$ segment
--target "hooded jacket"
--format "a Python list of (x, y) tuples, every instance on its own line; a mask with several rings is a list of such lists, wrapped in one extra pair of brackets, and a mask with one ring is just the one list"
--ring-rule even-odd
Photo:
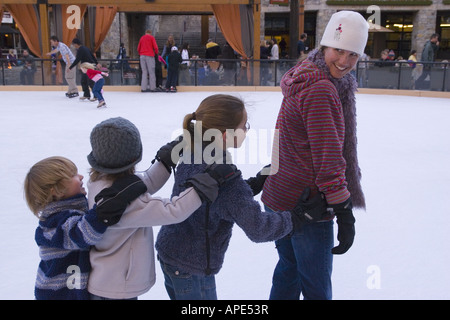
[(355, 100), (356, 82), (352, 75), (348, 74), (341, 79), (336, 79), (332, 77), (325, 62), (323, 53), (319, 48), (309, 54), (307, 59), (289, 70), (283, 77), (281, 81), (282, 93), (284, 97), (276, 125), (277, 132), (274, 140), (273, 151), (278, 154), (278, 163), (274, 157), (271, 165), (278, 169), (277, 173), (268, 177), (265, 183), (261, 200), (266, 205), (273, 210), (288, 210), (293, 208), (304, 189), (309, 186), (314, 190), (324, 193), (329, 204), (337, 204), (343, 202), (351, 196), (354, 207), (365, 208), (364, 196), (361, 189), (360, 182), (361, 175), (357, 160), (356, 145), (356, 115)]

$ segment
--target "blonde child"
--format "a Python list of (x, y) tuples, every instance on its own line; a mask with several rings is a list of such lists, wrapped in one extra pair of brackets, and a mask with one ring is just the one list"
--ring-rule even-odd
[[(180, 143), (176, 140), (163, 146), (157, 153), (157, 162), (145, 171), (137, 174), (147, 186), (148, 192), (133, 201), (126, 210), (120, 222), (108, 229), (101, 240), (91, 249), (90, 258), (92, 269), (89, 277), (88, 288), (92, 300), (121, 299), (135, 299), (150, 289), (155, 282), (155, 263), (153, 233), (152, 226), (179, 223), (187, 218), (205, 202), (215, 201), (220, 185), (237, 176), (234, 167), (226, 165), (212, 167), (206, 172), (200, 173), (187, 182), (190, 187), (170, 199), (163, 199), (151, 196), (164, 185), (178, 160), (179, 155), (172, 155), (172, 149)], [(87, 157), (92, 168), (88, 185), (89, 194), (88, 199), (90, 205), (94, 204), (94, 195), (100, 190), (109, 186), (121, 176), (134, 173), (136, 164), (142, 160), (142, 145), (139, 131), (133, 123), (121, 117), (107, 119), (93, 127), (90, 137), (92, 151)]]
[(39, 248), (41, 260), (38, 270), (35, 288), (35, 296), (37, 300), (47, 300), (90, 299), (87, 290), (87, 280), (90, 269), (89, 256), (89, 250), (102, 236), (110, 222), (110, 218), (119, 219), (128, 202), (134, 199), (145, 190), (144, 184), (123, 187), (116, 185), (112, 186), (120, 190), (106, 189), (101, 191), (97, 197), (97, 203), (93, 210), (88, 210), (88, 203), (86, 197), (86, 192), (83, 186), (83, 176), (79, 174), (76, 165), (67, 158), (56, 156), (43, 159), (32, 166), (25, 178), (24, 187), (26, 201), (30, 209), (39, 219), (39, 224), (35, 233), (35, 239)]
[(103, 92), (103, 88), (105, 80), (102, 76), (104, 76), (108, 77), (110, 75), (106, 72), (104, 72), (97, 70), (95, 70), (95, 65), (92, 64), (87, 62), (83, 62), (80, 67), (82, 72), (84, 73), (95, 83), (92, 89), (95, 98), (97, 98), (99, 103), (98, 102), (97, 108), (99, 108), (103, 106), (106, 106), (106, 103), (102, 94)]

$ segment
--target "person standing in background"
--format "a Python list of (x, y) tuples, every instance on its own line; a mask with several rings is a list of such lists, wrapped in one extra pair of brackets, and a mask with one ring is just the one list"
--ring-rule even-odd
[(297, 50), (299, 60), (302, 56), (306, 54), (306, 45), (307, 35), (308, 34), (304, 33), (300, 35), (300, 39), (297, 44)]
[(23, 51), (23, 59), (24, 63), (22, 71), (20, 73), (20, 81), (22, 85), (28, 84), (29, 85), (34, 85), (34, 75), (36, 71), (36, 65), (34, 56), (33, 56), (28, 52), (30, 51), (26, 49), (24, 50)]
[(168, 56), (167, 61), (168, 59), (168, 73), (166, 83), (166, 92), (176, 92), (177, 90), (176, 88), (178, 80), (178, 75), (180, 63), (182, 62), (182, 58), (176, 46), (172, 46), (171, 51), (171, 52)]
[(183, 60), (180, 65), (179, 68), (180, 68), (179, 75), (179, 81), (180, 85), (190, 85), (191, 83), (189, 65), (190, 67), (189, 54), (189, 43), (185, 42), (182, 47), (181, 56)]
[(272, 66), (272, 77), (274, 81), (277, 81), (278, 73), (276, 72), (278, 67), (279, 53), (279, 48), (277, 44), (277, 40), (274, 38), (270, 40), (272, 45), (270, 55), (270, 60), (274, 60), (275, 61)]
[[(435, 60), (436, 54), (438, 50), (439, 44), (439, 34), (435, 33), (431, 35), (430, 39), (425, 43), (420, 60), (422, 62), (432, 62)], [(430, 85), (430, 73), (432, 65), (427, 63), (423, 65), (423, 71), (421, 75), (416, 82), (416, 89), (429, 89)]]
[(9, 49), (9, 52), (7, 56), (8, 63), (12, 66), (17, 66), (18, 62), (17, 61), (17, 57), (15, 53), (15, 50), (13, 49)]
[(77, 87), (76, 82), (76, 73), (75, 69), (70, 69), (70, 65), (75, 61), (75, 57), (72, 52), (67, 45), (59, 41), (59, 39), (55, 36), (50, 37), (50, 44), (54, 49), (45, 55), (50, 56), (59, 52), (60, 53), (64, 62), (63, 70), (65, 67), (65, 78), (68, 84), (68, 89), (65, 95), (69, 98), (71, 98), (79, 96)]
[(159, 54), (157, 44), (155, 39), (152, 35), (150, 30), (146, 30), (145, 35), (141, 37), (138, 46), (138, 51), (140, 58), (140, 63), (142, 71), (141, 88), (141, 92), (151, 92), (155, 91), (156, 87), (155, 64), (155, 55)]
[(176, 43), (174, 39), (173, 35), (169, 35), (167, 40), (163, 48), (163, 51), (161, 55), (164, 60), (166, 60), (167, 56), (171, 53), (171, 48), (174, 46), (176, 46)]

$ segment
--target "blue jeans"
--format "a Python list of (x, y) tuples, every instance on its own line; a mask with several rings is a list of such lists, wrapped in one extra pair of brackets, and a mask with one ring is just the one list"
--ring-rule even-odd
[[(298, 300), (301, 293), (305, 300), (331, 300), (332, 296), (332, 285), (331, 280), (333, 256), (330, 250), (334, 247), (333, 225), (333, 221), (327, 221), (308, 224), (294, 234), (275, 241), (276, 246), (279, 256), (279, 260), (274, 271), (271, 290), (269, 299), (274, 300)], [(268, 207), (266, 211), (271, 211)]]
[(164, 273), (165, 283), (166, 290), (171, 300), (217, 300), (215, 277), (214, 275), (193, 275), (179, 271), (177, 268), (166, 263), (159, 259), (163, 273)]
[(92, 89), (94, 96), (95, 97), (97, 98), (99, 102), (104, 101), (104, 99), (101, 92), (105, 81), (104, 82), (104, 78), (100, 78), (97, 82), (96, 81)]

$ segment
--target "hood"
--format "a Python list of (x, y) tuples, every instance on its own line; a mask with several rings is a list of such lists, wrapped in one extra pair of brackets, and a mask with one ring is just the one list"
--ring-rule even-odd
[(299, 63), (284, 74), (281, 80), (280, 86), (284, 97), (288, 97), (297, 93), (308, 87), (312, 84), (320, 80), (327, 79), (327, 75), (323, 72), (317, 68), (317, 67), (313, 62), (308, 60), (303, 60), (305, 61)]

